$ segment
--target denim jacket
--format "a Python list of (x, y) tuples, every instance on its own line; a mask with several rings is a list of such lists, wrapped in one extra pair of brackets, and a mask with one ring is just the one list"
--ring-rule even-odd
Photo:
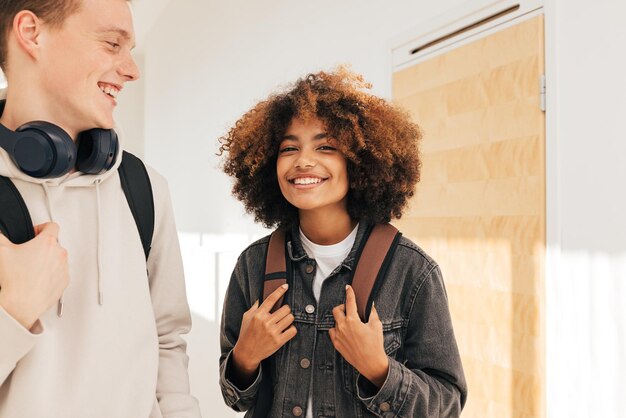
[(225, 298), (221, 327), (220, 385), (226, 404), (237, 411), (248, 411), (245, 417), (251, 417), (262, 385), (271, 385), (273, 394), (269, 417), (304, 417), (312, 384), (313, 417), (459, 417), (466, 400), (467, 388), (449, 313), (446, 291), (438, 265), (416, 245), (404, 237), (400, 239), (384, 279), (373, 301), (383, 325), (384, 347), (389, 359), (389, 372), (380, 390), (363, 377), (334, 348), (327, 331), (335, 325), (332, 308), (345, 302), (345, 285), (350, 283), (356, 264), (359, 245), (369, 234), (372, 225), (361, 221), (358, 229), (355, 244), (343, 263), (323, 282), (318, 304), (315, 299), (312, 288), (316, 265), (304, 252), (296, 225), (287, 236), (288, 261), (292, 263), (292, 277), (287, 278), (290, 286), (283, 302), (291, 307), (298, 334), (262, 364), (254, 382), (248, 388), (239, 388), (230, 379), (232, 368), (230, 357), (238, 337), (243, 315), (262, 295), (265, 258), (269, 237), (265, 237), (249, 246), (240, 256), (233, 272)]

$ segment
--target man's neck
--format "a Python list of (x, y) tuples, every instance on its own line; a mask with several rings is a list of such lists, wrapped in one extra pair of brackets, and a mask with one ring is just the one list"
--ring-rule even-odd
[(42, 120), (59, 125), (63, 129), (74, 139), (77, 137), (78, 133), (74, 130), (69, 129), (53, 119), (46, 105), (33, 90), (28, 88), (22, 89), (15, 88), (12, 86), (8, 88), (5, 107), (0, 118), (0, 122), (9, 129), (14, 130), (26, 123), (38, 120)]

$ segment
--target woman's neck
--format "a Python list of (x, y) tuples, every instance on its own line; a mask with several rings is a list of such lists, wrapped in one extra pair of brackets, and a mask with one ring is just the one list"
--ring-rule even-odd
[(357, 225), (358, 221), (350, 217), (347, 211), (321, 211), (299, 211), (299, 217), (300, 227), (305, 236), (314, 243), (320, 245), (330, 245), (339, 243), (349, 235)]

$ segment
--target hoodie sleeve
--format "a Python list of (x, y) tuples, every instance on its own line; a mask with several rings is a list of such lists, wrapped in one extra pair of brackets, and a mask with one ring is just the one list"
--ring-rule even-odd
[(151, 296), (157, 329), (159, 344), (159, 361), (156, 396), (162, 417), (191, 418), (200, 417), (198, 402), (190, 393), (188, 370), (188, 357), (186, 353), (186, 343), (182, 336), (191, 330), (191, 315), (187, 301), (182, 261), (168, 186), (164, 178), (148, 167), (153, 190), (155, 206), (155, 225), (152, 245), (147, 265)]
[(18, 322), (0, 306), (0, 340), (3, 344), (0, 344), (0, 386), (4, 385), (8, 377), (22, 358), (28, 354), (35, 345), (37, 340), (43, 332), (43, 328), (39, 320), (33, 326), (30, 331), (25, 328)]

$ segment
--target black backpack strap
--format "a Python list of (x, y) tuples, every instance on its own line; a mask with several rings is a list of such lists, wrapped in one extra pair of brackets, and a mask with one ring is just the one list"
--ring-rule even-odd
[(357, 309), (360, 317), (364, 322), (368, 321), (369, 316), (374, 298), (384, 278), (395, 249), (402, 234), (395, 227), (389, 224), (376, 224), (373, 228), (363, 248), (358, 257), (356, 269), (352, 281), (352, 285), (356, 298)]
[[(286, 252), (285, 243), (285, 229), (279, 228), (271, 234), (266, 254), (265, 273), (263, 285), (263, 301), (272, 293), (281, 286), (287, 282)], [(270, 312), (273, 312), (283, 305), (284, 295), (274, 306)]]
[[(151, 183), (145, 166), (141, 160), (128, 152), (124, 151), (122, 161), (119, 170), (121, 185), (138, 228), (145, 254), (147, 260), (149, 254), (153, 235), (155, 218), (154, 204)], [(30, 240), (35, 236), (31, 217), (20, 193), (10, 179), (0, 176), (0, 231), (14, 243), (21, 244)]]
[(132, 154), (124, 151), (121, 164), (118, 169), (122, 188), (127, 200), (138, 229), (144, 250), (145, 256), (147, 261), (149, 255), (154, 231), (155, 215), (153, 195), (150, 179), (145, 166), (141, 160)]
[(0, 175), (0, 231), (15, 244), (21, 244), (33, 239), (35, 235), (31, 217), (24, 201), (21, 195), (11, 180)]

